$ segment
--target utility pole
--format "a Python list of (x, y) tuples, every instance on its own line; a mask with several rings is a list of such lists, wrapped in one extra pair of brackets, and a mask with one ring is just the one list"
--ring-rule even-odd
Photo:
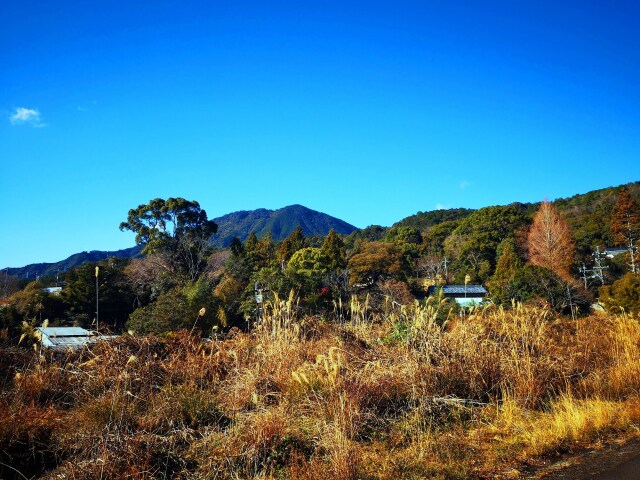
[(100, 332), (99, 331), (99, 267), (97, 266), (95, 267), (96, 289), (96, 331)]
[(445, 274), (445, 283), (448, 283), (448, 266), (449, 262), (446, 256), (445, 255), (443, 263)]
[(464, 290), (465, 300), (467, 297), (467, 284), (470, 282), (471, 278), (469, 274), (465, 275)]
[(630, 261), (629, 265), (633, 274), (637, 274), (636, 258), (637, 252), (637, 247), (638, 246), (634, 245), (634, 240), (635, 239), (631, 238), (628, 245), (628, 249), (630, 254)]
[(573, 320), (575, 321), (574, 306), (572, 300), (572, 298), (569, 284), (567, 282), (567, 292), (572, 319)]
[(264, 314), (264, 295), (268, 290), (264, 288), (257, 282), (255, 282), (254, 289), (254, 296), (256, 303), (256, 324), (263, 320)]
[(594, 257), (593, 278), (596, 278), (600, 280), (601, 285), (605, 285), (603, 271), (609, 267), (602, 265), (602, 259), (604, 258), (604, 254), (600, 251), (600, 247), (597, 245), (596, 250), (592, 255)]
[(581, 276), (584, 282), (585, 290), (588, 286), (588, 279), (596, 279), (600, 281), (601, 285), (605, 284), (603, 271), (609, 268), (608, 266), (603, 266), (602, 262), (605, 257), (604, 253), (600, 251), (600, 247), (598, 245), (595, 251), (592, 255), (594, 261), (594, 265), (592, 269), (588, 269), (584, 263), (582, 265), (579, 270), (582, 275)]
[(4, 289), (3, 294), (3, 298), (5, 298), (7, 297), (8, 289), (8, 267), (3, 270), (5, 270)]
[(584, 285), (585, 291), (588, 287), (588, 278), (587, 273), (589, 273), (593, 271), (588, 269), (587, 269), (585, 264), (583, 262), (582, 265), (579, 269), (580, 273), (582, 274), (581, 276), (584, 282)]

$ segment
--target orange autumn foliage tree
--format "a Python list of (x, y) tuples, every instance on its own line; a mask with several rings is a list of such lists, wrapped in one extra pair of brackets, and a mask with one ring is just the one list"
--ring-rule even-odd
[(571, 280), (570, 270), (574, 257), (574, 245), (568, 224), (560, 215), (556, 208), (549, 202), (543, 201), (539, 209), (534, 216), (532, 225), (527, 236), (527, 243), (530, 262), (535, 265), (548, 268), (565, 280)]
[(637, 202), (631, 195), (627, 187), (622, 187), (612, 211), (612, 218), (611, 231), (617, 244), (625, 245), (629, 252), (630, 261), (629, 263), (632, 273), (636, 274), (638, 270), (637, 261), (637, 241), (640, 236), (640, 207)]

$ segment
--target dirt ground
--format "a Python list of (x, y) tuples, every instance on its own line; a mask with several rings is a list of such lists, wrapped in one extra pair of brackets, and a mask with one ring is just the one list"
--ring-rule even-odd
[(583, 451), (578, 454), (568, 454), (562, 458), (550, 461), (548, 465), (542, 465), (526, 478), (540, 480), (640, 480), (640, 433), (636, 433), (634, 436), (611, 441)]

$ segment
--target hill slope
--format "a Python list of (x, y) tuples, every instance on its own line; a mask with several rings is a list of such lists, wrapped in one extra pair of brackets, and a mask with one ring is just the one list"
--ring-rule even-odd
[(87, 251), (74, 254), (64, 260), (53, 263), (37, 263), (18, 268), (7, 268), (7, 275), (18, 278), (27, 278), (32, 279), (64, 272), (88, 262), (95, 262), (113, 257), (120, 258), (136, 258), (141, 256), (142, 246), (135, 246), (130, 248), (114, 251)]
[(435, 225), (448, 221), (461, 219), (469, 215), (475, 211), (473, 209), (459, 208), (455, 208), (453, 209), (443, 209), (423, 212), (419, 212), (411, 216), (405, 218), (393, 225), (395, 227), (405, 226), (415, 228), (421, 231), (423, 231)]
[[(621, 187), (621, 185), (594, 190), (567, 198), (558, 198), (552, 201), (570, 225), (576, 245), (577, 252), (581, 256), (589, 256), (596, 245), (603, 247), (616, 245), (610, 232), (612, 210)], [(460, 208), (454, 209), (419, 212), (403, 219), (393, 225), (393, 227), (408, 226), (423, 231), (427, 230), (433, 226), (448, 220), (459, 220), (471, 214), (475, 210)], [(530, 217), (539, 209), (540, 202), (534, 203), (512, 203)], [(634, 197), (640, 202), (640, 182), (631, 182), (625, 185)], [(367, 233), (368, 227), (355, 235), (361, 237)], [(384, 236), (384, 231), (377, 232), (379, 237)]]
[(218, 233), (212, 237), (212, 243), (218, 247), (227, 247), (235, 236), (244, 241), (252, 231), (260, 238), (270, 232), (275, 241), (280, 241), (287, 237), (296, 228), (300, 226), (306, 236), (315, 235), (325, 235), (333, 228), (338, 234), (348, 234), (358, 229), (344, 221), (326, 214), (308, 208), (301, 205), (292, 205), (276, 210), (261, 209), (250, 211), (238, 211), (213, 219), (218, 226)]
[[(578, 252), (585, 255), (591, 253), (591, 247), (595, 245), (606, 246), (616, 245), (610, 232), (611, 224), (611, 214), (621, 186), (595, 190), (582, 194), (578, 194), (568, 198), (559, 198), (553, 202), (566, 219), (572, 229)], [(625, 185), (636, 200), (640, 201), (640, 182), (632, 182)]]

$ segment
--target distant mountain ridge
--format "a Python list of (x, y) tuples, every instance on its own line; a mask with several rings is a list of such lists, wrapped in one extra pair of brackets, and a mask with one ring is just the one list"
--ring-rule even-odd
[[(291, 205), (277, 210), (259, 209), (248, 211), (238, 211), (213, 219), (218, 226), (218, 232), (211, 239), (211, 245), (220, 248), (227, 248), (235, 236), (244, 242), (252, 231), (260, 238), (270, 232), (275, 242), (279, 242), (300, 226), (306, 236), (317, 235), (325, 235), (333, 228), (337, 233), (346, 235), (359, 229), (344, 221), (321, 212), (316, 211), (300, 205)], [(42, 277), (64, 272), (87, 262), (95, 262), (113, 257), (120, 258), (137, 258), (142, 256), (142, 246), (136, 246), (116, 251), (93, 251), (77, 253), (64, 260), (53, 263), (37, 263), (18, 268), (6, 268), (7, 274), (20, 279)]]
[(260, 209), (248, 211), (238, 211), (213, 219), (218, 226), (217, 234), (212, 237), (211, 241), (213, 245), (222, 248), (229, 246), (235, 236), (244, 242), (252, 231), (260, 238), (270, 232), (275, 242), (282, 241), (300, 225), (305, 236), (318, 235), (326, 235), (333, 228), (337, 233), (347, 235), (359, 228), (335, 217), (296, 204), (276, 210)]
[(142, 246), (136, 246), (115, 251), (86, 251), (74, 254), (64, 260), (53, 263), (41, 263), (31, 264), (23, 267), (6, 269), (8, 275), (18, 278), (24, 278), (35, 279), (39, 277), (54, 275), (64, 272), (88, 262), (96, 262), (113, 257), (118, 258), (137, 258), (142, 256)]
[[(213, 219), (218, 225), (218, 233), (211, 238), (212, 245), (221, 248), (228, 247), (235, 236), (244, 242), (252, 230), (259, 238), (270, 232), (275, 242), (283, 241), (298, 225), (302, 228), (305, 236), (318, 235), (326, 235), (332, 227), (337, 233), (354, 237), (370, 240), (381, 240), (390, 228), (403, 226), (415, 228), (423, 232), (433, 226), (446, 221), (459, 220), (471, 214), (475, 210), (460, 208), (419, 212), (400, 220), (391, 227), (370, 226), (362, 230), (342, 220), (300, 205), (291, 205), (277, 210), (259, 209), (248, 211), (238, 211)], [(610, 214), (620, 185), (595, 190), (565, 198), (559, 198), (553, 201), (560, 211), (565, 216), (576, 235), (576, 246), (580, 252), (587, 251), (594, 242), (599, 242), (604, 245), (614, 245), (610, 235)], [(59, 272), (63, 272), (87, 262), (104, 260), (111, 257), (124, 258), (134, 258), (141, 257), (141, 245), (117, 251), (94, 251), (77, 253), (62, 261), (53, 263), (38, 263), (19, 268), (6, 268), (7, 274), (18, 278), (29, 278), (34, 279), (38, 276), (54, 275)], [(640, 181), (625, 184), (633, 196), (640, 201)], [(517, 204), (531, 216), (537, 209), (539, 203)]]

